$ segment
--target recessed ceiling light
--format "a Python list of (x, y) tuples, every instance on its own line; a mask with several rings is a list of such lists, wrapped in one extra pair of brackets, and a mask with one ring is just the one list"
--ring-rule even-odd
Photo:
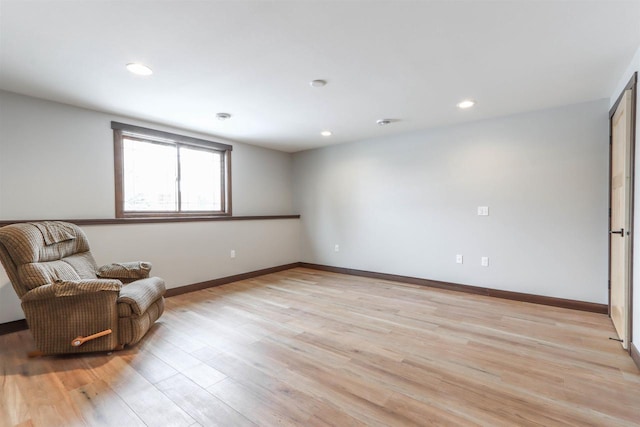
[(231, 115), (228, 113), (217, 113), (216, 116), (217, 119), (221, 121), (224, 121), (231, 118)]
[(147, 76), (151, 75), (154, 72), (148, 67), (140, 63), (130, 63), (126, 65), (126, 67), (130, 72), (136, 74), (136, 75)]
[(458, 103), (457, 106), (459, 109), (467, 109), (472, 107), (475, 105), (475, 101), (468, 99), (467, 99)]
[(328, 81), (324, 80), (318, 79), (310, 82), (310, 85), (313, 87), (322, 87), (326, 85)]
[(327, 130), (325, 130), (320, 133), (320, 134), (325, 137), (328, 137), (332, 135), (332, 132)]

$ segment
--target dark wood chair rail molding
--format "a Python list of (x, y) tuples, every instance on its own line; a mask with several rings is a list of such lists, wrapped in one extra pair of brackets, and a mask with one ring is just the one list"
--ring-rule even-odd
[[(473, 286), (398, 275), (389, 274), (300, 262), (293, 263), (254, 271), (225, 277), (183, 286), (168, 289), (165, 296), (170, 297), (222, 285), (299, 267), (391, 281), (487, 296), (571, 309), (604, 314), (609, 313), (607, 304), (602, 304), (515, 292)], [(0, 335), (27, 329), (26, 320), (19, 320), (0, 324)], [(632, 356), (640, 369), (640, 356), (632, 345)]]
[[(204, 216), (182, 217), (170, 217), (166, 218), (160, 217), (120, 218), (90, 219), (55, 219), (58, 221), (63, 221), (73, 223), (80, 226), (89, 225), (105, 225), (114, 224), (118, 225), (127, 224), (156, 223), (189, 222), (229, 221), (271, 220), (292, 219), (300, 219), (300, 214), (292, 215), (271, 215), (249, 216)], [(43, 219), (29, 219), (27, 220), (0, 220), (0, 227), (12, 224), (18, 223), (48, 221)]]

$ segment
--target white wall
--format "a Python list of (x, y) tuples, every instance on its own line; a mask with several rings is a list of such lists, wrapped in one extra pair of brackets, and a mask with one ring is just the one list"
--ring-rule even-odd
[[(640, 234), (634, 232), (634, 266), (632, 283), (634, 284), (633, 303), (634, 308), (632, 322), (632, 342), (640, 354)], [(636, 110), (636, 139), (635, 172), (634, 183), (635, 181), (634, 196), (635, 203), (634, 218), (634, 228), (640, 227), (640, 87), (636, 87), (638, 92)], [(627, 69), (621, 77), (615, 90), (611, 96), (609, 106), (613, 106), (625, 87), (632, 77), (634, 72), (640, 72), (640, 47), (639, 47)]]
[[(294, 210), (301, 214), (303, 261), (328, 265), (395, 274), (599, 303), (607, 303), (607, 218), (608, 154), (607, 99), (593, 102), (455, 126), (301, 152), (294, 155)], [(490, 216), (476, 216), (477, 206), (490, 206)], [(490, 267), (480, 267), (480, 256), (490, 256)], [(455, 254), (464, 254), (464, 265), (455, 264)], [(340, 244), (340, 252), (334, 252), (334, 244)]]
[[(233, 142), (233, 206), (235, 215), (252, 215), (302, 213), (302, 220), (84, 226), (98, 263), (146, 258), (154, 263), (154, 273), (167, 279), (169, 288), (297, 261), (318, 263), (602, 303), (607, 301), (607, 101), (601, 101), (303, 152), (292, 155), (286, 154)], [(0, 219), (71, 218), (114, 218), (113, 153), (110, 120), (115, 120), (200, 137), (207, 136), (0, 91)], [(18, 302), (3, 270), (0, 274), (0, 323), (23, 318)], [(490, 217), (478, 217), (475, 209), (482, 204), (490, 206)], [(480, 256), (489, 256), (491, 264), (487, 269), (479, 266)], [(466, 256), (463, 266), (453, 262), (457, 252)], [(230, 260), (228, 250), (237, 249), (238, 258)], [(340, 252), (333, 252), (334, 243), (341, 246)]]
[(49, 218), (114, 218), (113, 134), (110, 128), (111, 120), (233, 144), (232, 163), (233, 215), (291, 214), (291, 155), (284, 153), (163, 126), (0, 91), (0, 219), (15, 219), (42, 218), (44, 213)]
[[(76, 218), (114, 218), (113, 135), (109, 125), (112, 120), (229, 143), (213, 137), (0, 91), (0, 220)], [(298, 261), (299, 243), (299, 220), (263, 220), (211, 222), (85, 226), (97, 263), (144, 259), (154, 263), (153, 273), (164, 278), (170, 288)], [(290, 154), (232, 142), (233, 147), (232, 158), (233, 215), (271, 215), (292, 213), (292, 162)], [(0, 272), (0, 323), (24, 318), (21, 309), (3, 268)], [(229, 259), (230, 249), (237, 250), (237, 258)]]

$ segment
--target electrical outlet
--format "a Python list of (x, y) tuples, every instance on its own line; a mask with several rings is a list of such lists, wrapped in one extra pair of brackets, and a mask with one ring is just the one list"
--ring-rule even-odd
[(489, 214), (489, 207), (487, 206), (479, 206), (477, 210), (477, 215), (482, 216), (488, 216)]
[(456, 256), (456, 263), (459, 264), (463, 264), (463, 256), (464, 255), (458, 254)]
[(489, 265), (489, 257), (481, 257), (481, 266), (486, 267), (490, 266)]
[(235, 258), (236, 256), (236, 252), (235, 250), (231, 250), (230, 253), (230, 258)]
[(335, 244), (334, 249), (335, 252), (339, 252), (340, 251), (340, 247), (339, 244)]

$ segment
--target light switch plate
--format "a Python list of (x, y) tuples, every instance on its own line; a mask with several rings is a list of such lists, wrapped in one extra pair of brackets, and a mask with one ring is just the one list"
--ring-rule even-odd
[(481, 257), (481, 266), (486, 267), (490, 266), (489, 265), (489, 257)]

